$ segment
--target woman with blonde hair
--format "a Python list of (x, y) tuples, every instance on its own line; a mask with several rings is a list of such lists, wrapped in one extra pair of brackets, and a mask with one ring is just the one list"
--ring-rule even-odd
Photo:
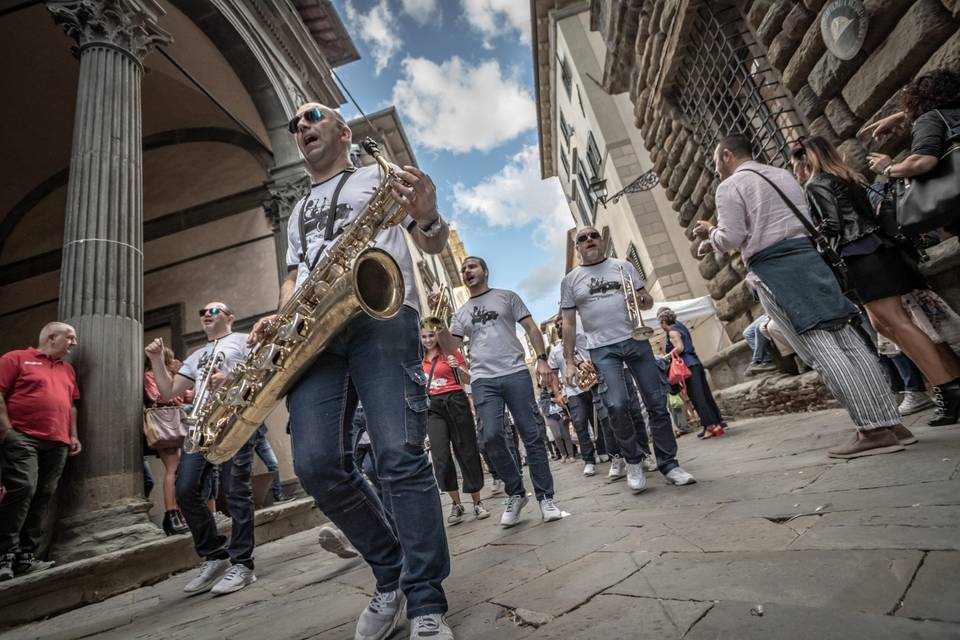
[(847, 164), (837, 149), (826, 139), (818, 136), (802, 141), (793, 154), (806, 160), (811, 175), (804, 186), (811, 209), (821, 220), (820, 228), (846, 262), (852, 287), (866, 309), (872, 325), (879, 333), (893, 342), (918, 366), (934, 389), (937, 409), (927, 424), (935, 426), (957, 423), (960, 410), (960, 360), (948, 344), (934, 342), (913, 320), (904, 308), (902, 296), (928, 287), (915, 262), (903, 252), (897, 243), (883, 233), (870, 204), (866, 190), (867, 180)]

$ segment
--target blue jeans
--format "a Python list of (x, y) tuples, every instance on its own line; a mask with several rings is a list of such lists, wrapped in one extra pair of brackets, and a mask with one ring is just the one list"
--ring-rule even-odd
[(527, 462), (537, 501), (554, 496), (553, 480), (544, 443), (545, 423), (535, 398), (532, 381), (528, 372), (524, 370), (515, 373), (493, 378), (473, 380), (471, 385), (480, 425), (480, 442), (510, 496), (526, 495), (521, 470), (504, 424), (504, 407), (508, 407), (513, 418), (516, 430), (523, 441), (527, 455)]
[(593, 407), (592, 391), (588, 390), (576, 395), (571, 396), (567, 399), (574, 427), (578, 437), (581, 456), (585, 463), (594, 464), (596, 462), (594, 445), (589, 435), (589, 425)]
[[(292, 390), (287, 398), (295, 473), (307, 491), (330, 520), (339, 528), (372, 568), (379, 591), (404, 590), (408, 617), (447, 612), (447, 601), (441, 584), (449, 573), (449, 556), (437, 486), (424, 445), (427, 408), (418, 315), (415, 310), (404, 305), (393, 319), (382, 321), (361, 314), (339, 333)], [(383, 497), (382, 502), (354, 463), (352, 418), (358, 399), (362, 402)], [(385, 502), (393, 516), (393, 524), (385, 511)]]
[(649, 417), (659, 471), (665, 474), (679, 465), (676, 460), (677, 447), (667, 406), (667, 389), (661, 380), (660, 371), (648, 341), (636, 340), (629, 338), (621, 342), (592, 349), (590, 355), (595, 368), (602, 374), (603, 383), (598, 385), (599, 393), (610, 417), (610, 425), (622, 455), (630, 465), (638, 463), (644, 458), (643, 439), (638, 433), (631, 415), (631, 401), (624, 363), (638, 387)]
[(263, 462), (267, 469), (272, 474), (271, 491), (274, 499), (285, 497), (279, 473), (279, 462), (267, 438), (267, 427), (263, 423), (258, 429), (254, 437), (254, 450)]
[(175, 483), (177, 503), (186, 520), (193, 537), (197, 554), (206, 560), (223, 559), (229, 558), (234, 564), (243, 564), (253, 569), (254, 533), (254, 506), (251, 479), (253, 456), (252, 438), (238, 452), (232, 459), (222, 464), (220, 473), (228, 508), (232, 519), (231, 537), (228, 546), (226, 536), (220, 534), (207, 503), (216, 468), (200, 454), (181, 452)]
[(750, 347), (752, 351), (752, 358), (751, 362), (756, 364), (765, 363), (771, 363), (772, 359), (769, 350), (769, 344), (768, 340), (759, 330), (760, 325), (768, 320), (767, 315), (761, 315), (752, 322), (743, 332), (743, 336)]

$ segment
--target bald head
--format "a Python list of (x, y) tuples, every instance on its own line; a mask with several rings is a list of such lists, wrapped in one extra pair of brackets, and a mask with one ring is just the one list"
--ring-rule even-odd
[(38, 349), (50, 357), (57, 359), (65, 357), (77, 343), (77, 335), (74, 327), (66, 323), (55, 321), (46, 324), (41, 330), (38, 342)]
[(584, 226), (577, 231), (575, 238), (576, 248), (580, 256), (582, 265), (590, 265), (598, 263), (605, 259), (606, 255), (606, 243), (601, 233), (595, 228), (591, 226)]

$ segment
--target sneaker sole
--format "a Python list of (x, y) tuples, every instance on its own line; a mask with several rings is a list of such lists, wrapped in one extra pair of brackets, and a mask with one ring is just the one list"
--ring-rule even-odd
[(639, 488), (632, 488), (631, 486), (630, 490), (635, 494), (638, 494), (644, 492), (647, 488), (645, 484), (644, 486), (643, 486)]
[(207, 584), (199, 588), (194, 590), (190, 590), (186, 587), (184, 587), (183, 592), (189, 595), (196, 595), (208, 592), (212, 590), (212, 589), (222, 576), (223, 575), (219, 576), (214, 580)]
[(899, 440), (901, 445), (907, 446), (915, 444), (920, 440), (915, 436), (911, 436), (911, 437)]
[(233, 585), (229, 588), (218, 590), (214, 588), (211, 588), (211, 593), (216, 596), (230, 594), (239, 591), (253, 583), (257, 581), (256, 575), (252, 575), (250, 580), (242, 583), (238, 586), (233, 586)]
[(563, 516), (559, 515), (554, 517), (549, 517), (543, 516), (542, 519), (543, 522), (550, 522), (557, 521), (561, 520)]
[(893, 453), (906, 450), (902, 444), (890, 445), (848, 454), (837, 454), (829, 452), (827, 453), (828, 457), (836, 459), (852, 459), (874, 455)]
[(488, 512), (483, 514), (477, 515), (475, 513), (475, 520), (481, 520), (486, 519), (490, 517), (490, 513)]
[[(392, 635), (397, 628), (402, 615), (406, 612), (406, 603), (405, 596), (401, 595), (400, 603), (389, 627), (385, 629), (380, 634), (373, 636), (369, 636), (363, 637), (363, 640), (384, 640)], [(358, 633), (354, 638), (362, 638)]]
[(447, 520), (447, 525), (452, 526), (459, 524), (464, 521), (462, 517), (460, 519), (454, 520)]
[(358, 552), (346, 548), (341, 540), (334, 535), (330, 534), (321, 534), (318, 541), (321, 547), (326, 551), (344, 559), (354, 558), (359, 556)]

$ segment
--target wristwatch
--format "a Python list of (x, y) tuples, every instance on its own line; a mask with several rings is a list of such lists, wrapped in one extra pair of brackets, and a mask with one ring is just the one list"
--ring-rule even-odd
[(442, 228), (442, 219), (439, 215), (425, 227), (418, 226), (419, 230), (425, 237), (432, 238), (439, 234)]
[(537, 355), (537, 359), (539, 360), (546, 361), (549, 359), (548, 358), (547, 354), (544, 353), (542, 354)]
[(890, 163), (882, 172), (882, 174), (889, 179), (891, 176), (891, 174), (893, 163)]

